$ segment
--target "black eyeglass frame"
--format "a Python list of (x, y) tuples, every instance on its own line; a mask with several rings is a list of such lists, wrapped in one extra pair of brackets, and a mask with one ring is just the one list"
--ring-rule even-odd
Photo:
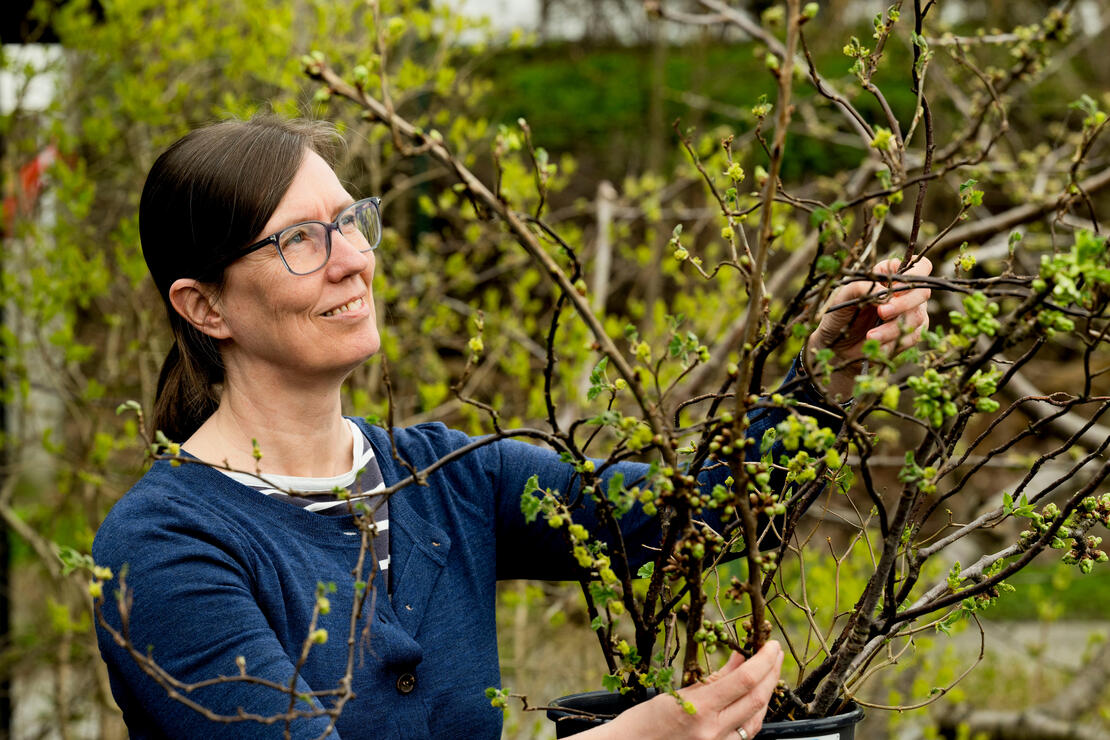
[[(340, 220), (352, 209), (366, 203), (372, 205), (378, 221), (377, 240), (367, 248), (359, 251), (365, 253), (375, 250), (381, 242), (382, 226), (380, 207), (381, 200), (378, 196), (359, 200), (344, 208), (333, 222), (324, 222), (316, 220), (309, 220), (292, 224), (258, 241), (233, 252), (219, 261), (216, 267), (224, 267), (246, 255), (273, 244), (287, 270), (292, 274), (299, 276), (313, 274), (327, 265), (332, 247), (332, 232), (340, 230)], [(325, 229), (326, 241), (325, 259), (321, 265), (308, 272), (295, 272), (288, 263), (280, 247), (280, 237), (284, 232), (310, 224), (317, 224)]]

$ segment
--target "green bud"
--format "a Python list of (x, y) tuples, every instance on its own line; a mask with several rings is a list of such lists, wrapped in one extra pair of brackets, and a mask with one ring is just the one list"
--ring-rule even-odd
[(890, 129), (878, 125), (875, 129), (875, 135), (870, 143), (870, 147), (884, 151), (888, 151), (892, 148), (893, 142), (893, 135)]

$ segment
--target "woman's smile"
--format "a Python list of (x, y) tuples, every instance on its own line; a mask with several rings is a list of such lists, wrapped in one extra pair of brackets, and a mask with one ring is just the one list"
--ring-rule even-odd
[(365, 317), (369, 315), (369, 306), (365, 296), (359, 296), (343, 304), (334, 308), (330, 309), (322, 314), (325, 317), (341, 317), (350, 319), (361, 318)]

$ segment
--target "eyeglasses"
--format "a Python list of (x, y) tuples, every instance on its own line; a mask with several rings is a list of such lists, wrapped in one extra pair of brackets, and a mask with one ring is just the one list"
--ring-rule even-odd
[(369, 252), (377, 247), (381, 238), (380, 198), (373, 197), (357, 201), (343, 210), (334, 222), (328, 223), (312, 220), (295, 224), (285, 228), (228, 256), (222, 262), (226, 264), (271, 244), (275, 245), (286, 268), (294, 275), (307, 275), (324, 267), (329, 259), (332, 246), (332, 231), (338, 231), (361, 252)]

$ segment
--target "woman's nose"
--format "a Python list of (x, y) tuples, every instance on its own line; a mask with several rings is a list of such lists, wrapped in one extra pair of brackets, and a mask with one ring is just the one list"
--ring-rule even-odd
[(367, 269), (371, 258), (369, 251), (363, 252), (350, 240), (337, 230), (332, 233), (331, 251), (326, 268), (329, 274), (329, 278), (340, 280), (351, 274), (357, 274)]

